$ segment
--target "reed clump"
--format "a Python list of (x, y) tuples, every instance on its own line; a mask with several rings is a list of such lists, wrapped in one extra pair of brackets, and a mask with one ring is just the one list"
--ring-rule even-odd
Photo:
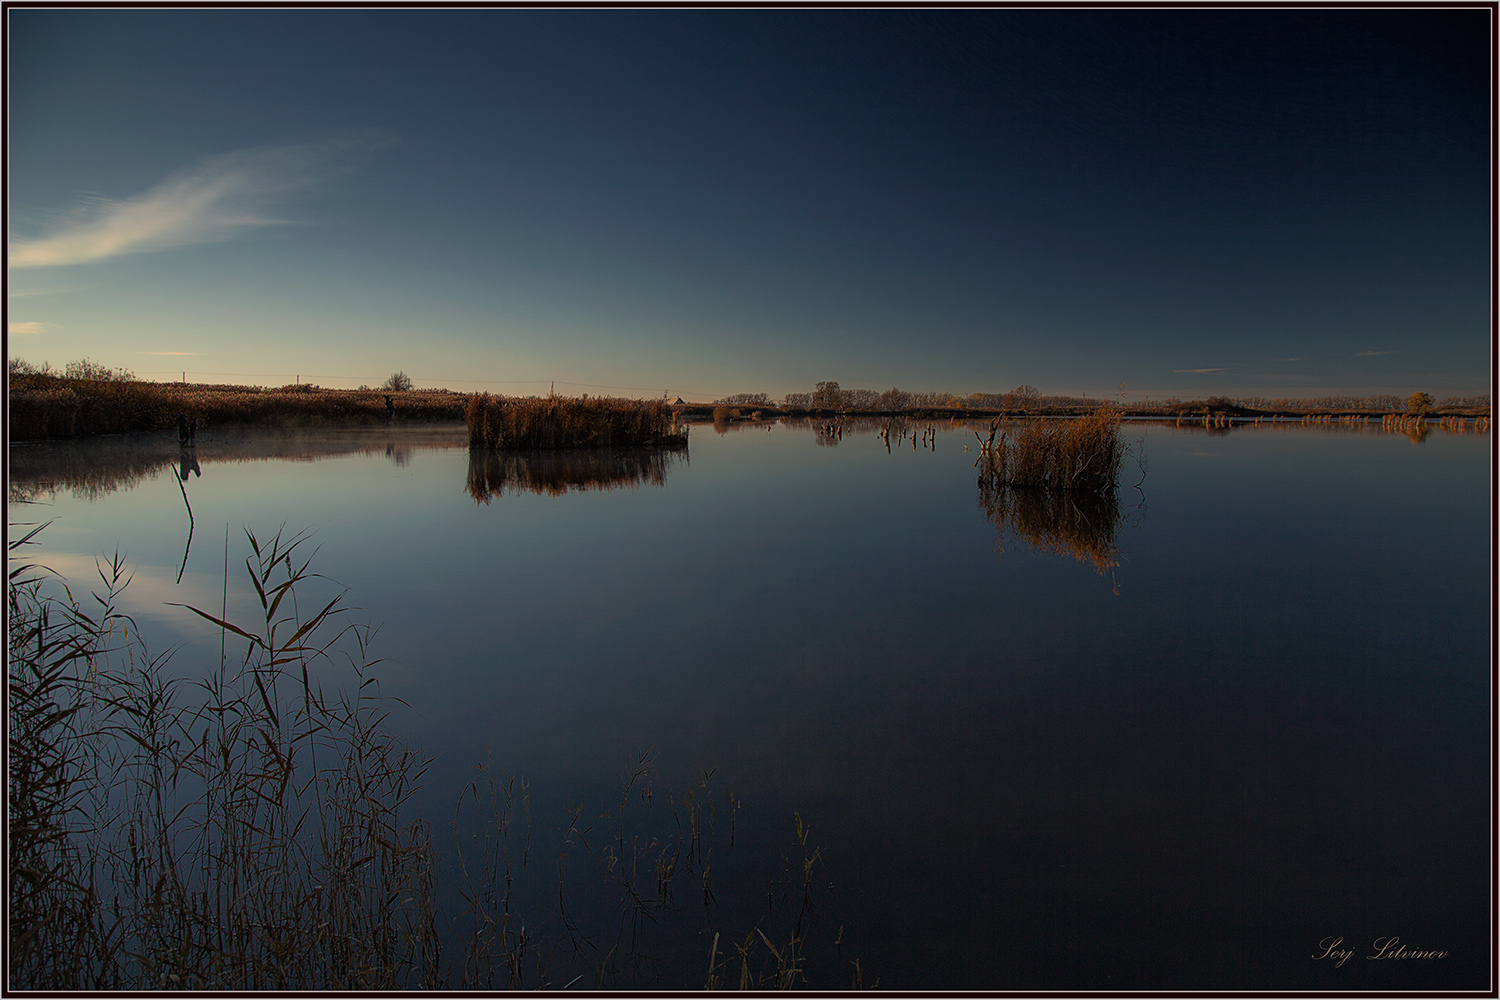
[(580, 397), (502, 398), (483, 393), (469, 397), (464, 414), (472, 447), (483, 447), (498, 450), (539, 450), (671, 445), (686, 445), (687, 429), (679, 425), (671, 408), (664, 401), (646, 401), (608, 397)]
[(988, 439), (980, 438), (981, 452), (978, 462), (981, 485), (1104, 492), (1116, 489), (1126, 446), (1121, 437), (1121, 416), (1117, 409), (1102, 406), (1089, 415), (1071, 420), (1032, 420), (1004, 425), (994, 422)]

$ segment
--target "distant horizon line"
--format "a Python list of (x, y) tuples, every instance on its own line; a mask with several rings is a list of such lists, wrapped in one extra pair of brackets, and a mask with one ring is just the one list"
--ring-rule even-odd
[[(1408, 387), (1371, 386), (1363, 387), (1334, 386), (1301, 388), (1291, 392), (1283, 387), (1228, 388), (1224, 387), (1124, 389), (1049, 390), (1037, 386), (1041, 396), (1140, 402), (1169, 399), (1201, 399), (1219, 396), (1230, 398), (1306, 399), (1333, 396), (1406, 396), (1417, 391), (1431, 392), (1436, 396), (1458, 397), (1492, 395), (1491, 387), (1472, 391), (1437, 390), (1414, 384)], [(187, 369), (139, 371), (125, 368), (141, 381), (173, 382), (204, 381), (206, 377), (230, 380), (218, 384), (241, 384), (267, 388), (290, 384), (314, 384), (333, 389), (357, 389), (362, 385), (375, 390), (391, 374), (363, 376), (289, 372), (212, 372)], [(457, 385), (474, 386), (567, 386), (585, 389), (607, 389), (646, 394), (637, 398), (652, 398), (665, 395), (709, 403), (747, 390), (721, 392), (592, 383), (563, 379), (506, 379), (434, 378), (408, 374), (416, 388), (439, 389), (456, 392), (487, 391), (482, 388), (453, 388)], [(950, 390), (900, 390), (915, 393), (944, 392), (963, 399), (975, 392), (1002, 395), (1028, 382), (1007, 388), (954, 392)], [(286, 379), (289, 374), (292, 380), (273, 383), (246, 381), (259, 378)], [(806, 389), (793, 389), (790, 393), (813, 391), (820, 380), (811, 382)], [(308, 380), (331, 380), (348, 385), (325, 385)], [(765, 393), (775, 403), (789, 394)], [(860, 389), (872, 387), (838, 383), (843, 389)], [(63, 369), (50, 369), (60, 375)]]

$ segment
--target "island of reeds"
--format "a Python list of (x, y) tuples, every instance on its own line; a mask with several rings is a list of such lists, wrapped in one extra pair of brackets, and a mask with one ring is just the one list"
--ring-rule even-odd
[(1012, 423), (1003, 428), (998, 421), (992, 423), (989, 438), (980, 440), (980, 480), (998, 488), (1007, 487), (1108, 492), (1116, 489), (1126, 446), (1120, 436), (1121, 417), (1114, 409), (1102, 407), (1087, 416), (1069, 420), (1044, 419)]
[(470, 397), (465, 414), (471, 447), (505, 451), (546, 451), (577, 448), (686, 447), (687, 429), (678, 424), (672, 409), (663, 401), (647, 401), (609, 397), (583, 397), (499, 398), (483, 393)]
[(1116, 532), (1122, 519), (1118, 497), (1119, 474), (1128, 448), (1120, 436), (1121, 418), (1117, 410), (1103, 406), (1090, 415), (1074, 419), (1037, 419), (1006, 423), (992, 422), (988, 438), (979, 437), (978, 482), (980, 507), (1003, 535), (1013, 533), (1038, 551), (1069, 556), (1092, 564), (1101, 574), (1117, 564)]

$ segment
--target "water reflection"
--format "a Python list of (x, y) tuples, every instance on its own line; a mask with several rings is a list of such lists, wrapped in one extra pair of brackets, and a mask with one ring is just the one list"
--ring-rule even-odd
[(77, 499), (96, 501), (114, 492), (128, 489), (172, 466), (179, 482), (203, 475), (203, 466), (219, 463), (275, 460), (310, 461), (354, 454), (384, 453), (398, 468), (407, 465), (417, 450), (458, 448), (468, 444), (461, 425), (390, 429), (377, 436), (364, 429), (275, 430), (241, 429), (211, 433), (199, 430), (184, 447), (180, 433), (132, 434), (40, 443), (12, 443), (10, 450), (9, 502), (44, 501), (65, 490)]
[(1119, 563), (1118, 531), (1125, 519), (1117, 491), (1060, 490), (1020, 487), (999, 486), (982, 476), (979, 485), (978, 502), (986, 518), (997, 526), (996, 549), (1002, 556), (1007, 537), (1015, 537), (1039, 552), (1070, 557), (1093, 566), (1101, 576)]
[(570, 491), (609, 490), (647, 484), (659, 487), (665, 486), (667, 469), (679, 458), (687, 458), (686, 446), (522, 452), (498, 452), (480, 448), (470, 450), (467, 483), (468, 492), (477, 503), (487, 504), (503, 494), (527, 492), (558, 496)]

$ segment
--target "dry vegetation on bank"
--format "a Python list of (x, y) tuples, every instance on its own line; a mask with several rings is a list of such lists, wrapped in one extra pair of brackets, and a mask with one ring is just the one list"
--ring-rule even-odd
[(303, 427), (330, 425), (382, 425), (388, 422), (387, 395), (392, 397), (396, 419), (406, 423), (462, 420), (466, 395), (434, 390), (397, 391), (325, 389), (305, 384), (263, 389), (255, 386), (160, 383), (124, 379), (60, 376), (48, 373), (33, 373), (10, 377), (9, 430), (12, 440), (36, 440), (171, 429), (176, 426), (179, 414), (199, 421), (200, 427), (248, 426)]
[(282, 427), (351, 426), (467, 420), (474, 442), (501, 449), (571, 447), (649, 443), (681, 434), (681, 421), (712, 417), (716, 427), (792, 414), (871, 414), (931, 417), (993, 416), (1084, 416), (1106, 405), (1126, 416), (1221, 420), (1284, 417), (1417, 415), (1432, 418), (1490, 418), (1489, 396), (1434, 398), (1428, 394), (1269, 399), (1260, 397), (1152, 400), (1049, 395), (1024, 384), (1004, 393), (845, 389), (836, 382), (819, 382), (814, 392), (786, 394), (778, 403), (764, 393), (740, 393), (709, 403), (551, 397), (519, 399), (411, 388), (411, 378), (397, 372), (381, 389), (340, 390), (301, 384), (271, 387), (146, 382), (121, 369), (112, 370), (88, 360), (70, 363), (61, 371), (9, 359), (9, 424), (11, 440), (44, 440), (173, 428), (180, 414), (204, 427), (257, 426)]

